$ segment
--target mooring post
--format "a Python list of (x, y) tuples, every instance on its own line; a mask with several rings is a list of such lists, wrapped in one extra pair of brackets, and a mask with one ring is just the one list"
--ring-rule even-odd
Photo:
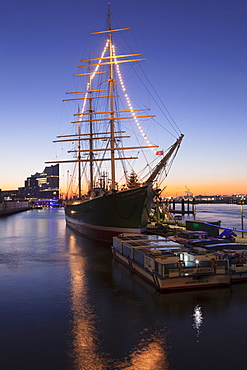
[(185, 207), (184, 202), (184, 198), (182, 198), (182, 199), (181, 203), (182, 201), (181, 205), (181, 209), (182, 213), (185, 213)]

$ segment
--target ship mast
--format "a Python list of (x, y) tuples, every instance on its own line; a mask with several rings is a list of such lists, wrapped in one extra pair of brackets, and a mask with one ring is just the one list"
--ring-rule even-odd
[[(79, 119), (78, 124), (78, 156), (77, 154), (78, 160), (78, 196), (80, 200), (81, 198), (81, 142), (80, 138), (81, 134), (81, 123)], [(79, 112), (79, 107), (78, 109), (78, 114)]]
[[(65, 135), (57, 136), (58, 140), (52, 142), (73, 142), (78, 141), (78, 145), (77, 150), (69, 150), (68, 153), (77, 153), (77, 157), (70, 160), (63, 160), (47, 161), (44, 163), (78, 163), (78, 174), (79, 198), (81, 198), (81, 164), (89, 161), (89, 177), (90, 183), (89, 194), (91, 199), (94, 195), (94, 162), (98, 162), (109, 161), (111, 174), (111, 190), (117, 190), (115, 164), (117, 160), (126, 160), (139, 159), (135, 156), (129, 156), (119, 157), (114, 153), (120, 149), (116, 146), (115, 140), (129, 138), (129, 136), (123, 135), (126, 131), (115, 131), (115, 121), (120, 120), (133, 119), (133, 112), (149, 111), (149, 108), (117, 110), (115, 108), (115, 98), (119, 95), (114, 95), (116, 82), (114, 78), (114, 65), (121, 63), (139, 62), (145, 60), (145, 58), (136, 58), (141, 53), (133, 54), (125, 54), (115, 55), (113, 40), (113, 33), (130, 29), (127, 28), (112, 29), (111, 18), (110, 4), (108, 4), (108, 20), (107, 30), (92, 32), (89, 34), (108, 34), (107, 40), (108, 48), (108, 56), (103, 55), (99, 58), (89, 58), (80, 61), (86, 63), (77, 67), (80, 68), (88, 68), (88, 72), (75, 74), (74, 76), (78, 76), (89, 75), (89, 82), (87, 90), (83, 91), (70, 91), (65, 94), (79, 94), (79, 97), (64, 99), (63, 101), (82, 101), (86, 100), (89, 104), (88, 112), (80, 111), (73, 115), (79, 118), (75, 121), (70, 122), (78, 125), (77, 133), (73, 135)], [(108, 85), (107, 89), (98, 88), (93, 91), (93, 79), (96, 74), (105, 73), (105, 71), (98, 71), (99, 66), (105, 66), (109, 66), (109, 75), (106, 81)], [(93, 99), (101, 99), (103, 98), (109, 99), (109, 111), (98, 112), (94, 111)], [(94, 132), (93, 126), (95, 122), (99, 122), (108, 121), (110, 128), (104, 132)], [(121, 147), (121, 150), (146, 149), (157, 148), (158, 146), (149, 144), (145, 145)], [(103, 140), (108, 142), (107, 147), (103, 148), (99, 148), (93, 143), (97, 140)], [(138, 114), (134, 118), (151, 118), (156, 116), (148, 114)], [(81, 133), (82, 125), (89, 123), (89, 133)], [(111, 155), (104, 157), (95, 157), (95, 153), (107, 152)], [(86, 149), (80, 148), (83, 141), (87, 141), (90, 147)], [(89, 153), (88, 158), (84, 159), (81, 153)], [(109, 117), (101, 117), (102, 114), (107, 114)], [(109, 92), (106, 96), (100, 92)], [(85, 94), (81, 98), (80, 94)], [(151, 177), (148, 181), (152, 182)]]
[[(111, 159), (111, 180), (112, 182), (111, 187), (114, 191), (116, 189), (116, 185), (115, 166), (115, 136), (114, 132), (115, 128), (114, 119), (114, 100), (113, 96), (114, 82), (115, 82), (113, 78), (113, 65), (114, 64), (110, 63), (109, 68), (109, 86), (110, 94), (109, 92), (110, 98), (110, 112), (111, 110), (110, 117), (110, 137)], [(111, 33), (110, 31), (109, 36), (110, 59), (111, 60), (113, 60), (113, 48), (112, 35), (112, 31)], [(111, 21), (110, 2), (108, 5), (108, 29), (111, 30)]]
[[(90, 95), (91, 99), (89, 99), (89, 114), (90, 118), (89, 137), (89, 145), (90, 153), (89, 151), (90, 165), (90, 187), (89, 192), (90, 200), (93, 196), (93, 185), (94, 187), (93, 180), (93, 121), (92, 96), (92, 86), (91, 69), (91, 65), (90, 67), (91, 62), (89, 58), (89, 87)], [(90, 59), (90, 54), (89, 57)]]

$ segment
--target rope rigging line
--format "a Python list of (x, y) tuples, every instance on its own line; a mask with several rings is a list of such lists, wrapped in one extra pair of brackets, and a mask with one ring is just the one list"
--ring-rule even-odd
[[(138, 62), (137, 64), (139, 65), (140, 69), (145, 77), (150, 86), (154, 92), (156, 96), (167, 113), (168, 114), (166, 114), (158, 103), (153, 96), (150, 91), (149, 89), (148, 91), (152, 98), (156, 103), (159, 108), (177, 135), (180, 135), (181, 134), (181, 130), (179, 128), (177, 124), (168, 110), (164, 103), (159, 96), (148, 77), (147, 76), (141, 65), (142, 64)], [(133, 66), (132, 67), (132, 68), (143, 85), (146, 89), (147, 89), (146, 85), (144, 83), (136, 72)], [(132, 52), (132, 49), (124, 36), (122, 36), (123, 39), (131, 52)], [(159, 125), (163, 128), (167, 131), (167, 132), (171, 134), (171, 133), (160, 124)], [(133, 33), (132, 34), (137, 45), (137, 42), (135, 37)]]

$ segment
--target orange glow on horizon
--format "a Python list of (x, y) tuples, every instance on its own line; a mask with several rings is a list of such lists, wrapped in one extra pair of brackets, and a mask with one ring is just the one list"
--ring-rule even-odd
[[(189, 190), (194, 196), (201, 195), (222, 195), (243, 194), (247, 194), (247, 190), (246, 183), (240, 183), (238, 184), (229, 182), (224, 184), (223, 183), (201, 184), (193, 184), (190, 188), (189, 186)], [(164, 197), (170, 196), (174, 197), (179, 196), (184, 196), (187, 194), (187, 190), (185, 186), (179, 186), (171, 184), (166, 187), (162, 193), (163, 198)]]
[[(204, 185), (199, 185), (189, 188), (189, 190), (194, 196), (203, 195), (224, 195), (243, 194), (247, 194), (247, 189), (246, 184), (202, 184)], [(187, 195), (187, 191), (185, 186), (179, 186), (170, 184), (163, 191), (161, 195), (163, 197), (170, 197), (185, 196)], [(64, 198), (67, 193), (65, 189), (60, 189), (60, 196)], [(68, 197), (71, 198), (75, 194), (69, 191)], [(82, 188), (82, 194), (86, 194), (87, 190)]]
[[(215, 183), (191, 184), (187, 181), (189, 191), (195, 196), (200, 195), (222, 195), (243, 194), (247, 194), (247, 188), (246, 183), (236, 183), (232, 182), (222, 183)], [(160, 186), (161, 189), (165, 188), (162, 193), (162, 197), (168, 197), (185, 196), (187, 193), (185, 185), (179, 184), (169, 183), (166, 185)], [(24, 184), (18, 184), (14, 182), (8, 182), (0, 184), (0, 189), (3, 191), (12, 190), (16, 190), (20, 187), (24, 187)], [(67, 194), (67, 190), (64, 186), (60, 186), (60, 194), (61, 198), (65, 198)], [(68, 197), (71, 198), (77, 192), (74, 190), (69, 192)], [(82, 194), (86, 194), (88, 189), (84, 188), (82, 190)]]

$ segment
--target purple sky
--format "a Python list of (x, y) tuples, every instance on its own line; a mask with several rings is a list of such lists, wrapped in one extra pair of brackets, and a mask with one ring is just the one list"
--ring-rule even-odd
[[(167, 180), (166, 195), (185, 194), (185, 185), (195, 194), (217, 193), (224, 194), (237, 192), (246, 193), (247, 168), (246, 161), (247, 107), (247, 2), (243, 0), (180, 0), (126, 1), (111, 0), (111, 8), (114, 26), (131, 27), (130, 36), (134, 39), (139, 50), (147, 60), (144, 68), (150, 81), (181, 130), (186, 136)], [(0, 188), (4, 190), (16, 188), (23, 185), (26, 178), (37, 171), (41, 172), (45, 166), (44, 161), (52, 159), (53, 147), (52, 141), (60, 133), (62, 102), (65, 92), (70, 89), (72, 76), (80, 60), (87, 55), (86, 47), (90, 44), (89, 32), (105, 29), (107, 9), (107, 1), (97, 0), (86, 1), (72, 0), (65, 2), (54, 0), (35, 1), (31, 0), (9, 0), (0, 2), (1, 70), (1, 99), (0, 120), (1, 124), (0, 167), (1, 174)]]

